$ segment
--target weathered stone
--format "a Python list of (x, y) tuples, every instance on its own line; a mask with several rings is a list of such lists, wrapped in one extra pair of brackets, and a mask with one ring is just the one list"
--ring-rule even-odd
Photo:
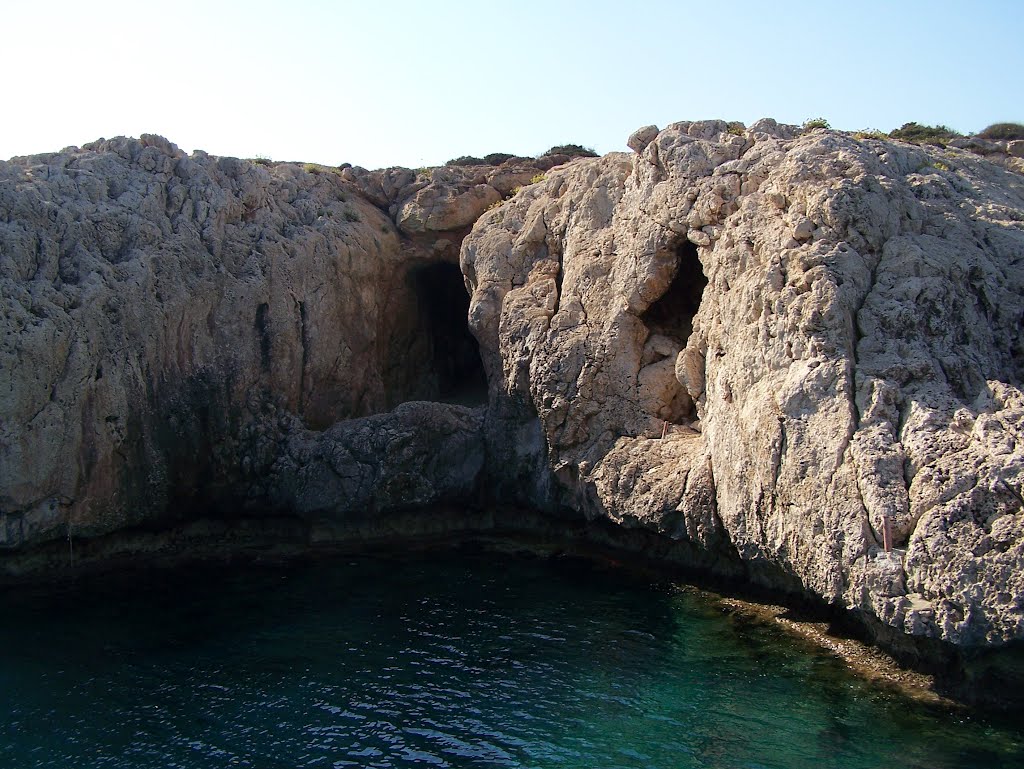
[[(99, 535), (140, 523), (154, 525), (223, 503), (335, 521), (417, 506), (507, 501), (609, 521), (693, 546), (695, 563), (782, 590), (806, 592), (905, 632), (965, 646), (993, 646), (1024, 638), (1024, 442), (1024, 358), (1019, 325), (1024, 312), (1024, 201), (1013, 159), (875, 140), (866, 143), (833, 131), (807, 132), (763, 119), (738, 137), (721, 121), (680, 122), (654, 133), (636, 153), (579, 159), (549, 157), (493, 167), (374, 171), (257, 163), (182, 152), (160, 137), (118, 138), (0, 165), (0, 548), (18, 550), (61, 537)], [(423, 278), (428, 267), (452, 267), (459, 244), (461, 276), (473, 291), (468, 320), (479, 343), (489, 398), (487, 409), (400, 403), (440, 397), (438, 351), (459, 347), (430, 339), (429, 314), (455, 297)], [(892, 554), (880, 551), (887, 522), (896, 541)]]
[[(959, 185), (947, 181), (943, 149), (890, 143), (871, 148), (837, 132), (807, 132), (761, 120), (740, 138), (715, 122), (673, 124), (659, 133), (640, 156), (614, 154), (559, 169), (503, 206), (501, 216), (484, 217), (463, 244), (462, 263), (474, 290), (470, 317), (492, 377), (491, 396), (526, 403), (539, 417), (565, 506), (686, 539), (706, 524), (678, 518), (703, 513), (685, 501), (696, 483), (714, 504), (719, 539), (731, 541), (735, 558), (748, 564), (750, 578), (776, 588), (808, 590), (829, 602), (874, 615), (895, 628), (962, 644), (998, 644), (1024, 637), (1024, 606), (1010, 597), (1024, 595), (1024, 516), (1020, 494), (1024, 474), (1024, 411), (1021, 391), (1024, 357), (1018, 324), (1024, 310), (1024, 200), (1021, 186), (1000, 167), (965, 153), (955, 159)], [(685, 443), (686, 450), (666, 463), (660, 423), (675, 399), (645, 341), (673, 325), (683, 351), (675, 358), (675, 376), (695, 405), (700, 433), (670, 433), (664, 443)], [(675, 281), (694, 282), (696, 257), (708, 283), (696, 309)], [(898, 548), (882, 562), (874, 557), (887, 518)]]
[(813, 223), (807, 219), (801, 219), (793, 230), (793, 237), (796, 241), (801, 242), (811, 239), (815, 228)]
[(450, 230), (468, 227), (486, 210), (501, 199), (500, 193), (488, 184), (477, 184), (461, 192), (444, 185), (431, 184), (419, 191), (400, 205), (397, 220), (399, 227), (408, 234)]
[[(141, 140), (112, 139), (60, 154), (0, 163), (0, 445), (0, 547), (26, 546), (53, 537), (92, 535), (187, 512), (219, 495), (246, 498), (255, 479), (267, 478), (287, 437), (246, 449), (258, 434), (278, 435), (281, 415), (295, 415), (294, 429), (321, 427), (385, 410), (407, 399), (438, 397), (437, 346), (448, 345), (456, 356), (461, 340), (431, 338), (428, 289), (418, 279), (431, 264), (457, 259), (458, 237), (413, 243), (401, 241), (394, 224), (374, 205), (414, 183), (409, 170), (330, 169), (283, 163), (268, 165), (196, 153), (189, 157), (161, 137), (145, 136)], [(453, 265), (455, 291), (464, 291), (461, 275)]]
[(389, 413), (342, 422), (323, 432), (296, 430), (288, 432), (287, 445), (263, 481), (273, 505), (314, 521), (366, 517), (417, 508), (425, 509), (445, 502), (464, 503), (475, 496), (484, 464), (483, 410), (436, 403), (415, 402), (401, 405)]
[(660, 129), (655, 125), (649, 125), (639, 129), (629, 136), (627, 142), (627, 146), (639, 155), (658, 134)]

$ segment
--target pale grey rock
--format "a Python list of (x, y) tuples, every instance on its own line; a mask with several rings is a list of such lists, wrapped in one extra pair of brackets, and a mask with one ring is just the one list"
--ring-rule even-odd
[[(209, 157), (200, 151), (189, 157), (161, 137), (97, 141), (79, 150), (0, 163), (0, 546), (22, 546), (65, 535), (88, 536), (179, 514), (237, 490), (268, 458), (244, 452), (239, 436), (259, 426), (264, 432), (284, 414), (296, 415), (300, 427), (321, 429), (343, 420), (383, 411), (405, 400), (437, 397), (439, 380), (430, 372), (435, 350), (422, 331), (424, 298), (416, 292), (416, 270), (457, 255), (458, 241), (426, 241), (421, 245), (401, 240), (393, 223), (352, 179), (366, 179), (370, 172)], [(388, 168), (375, 183), (382, 201), (415, 183), (414, 171)]]
[(694, 402), (703, 394), (705, 387), (705, 365), (706, 349), (700, 349), (700, 339), (692, 335), (686, 347), (676, 358), (675, 373), (678, 380), (682, 384)]
[[(638, 152), (593, 159), (544, 158), (476, 168), (405, 169), (315, 168), (185, 154), (161, 137), (119, 138), (0, 164), (0, 542), (5, 549), (165, 522), (222, 503), (334, 521), (421, 506), (501, 500), (613, 523), (693, 546), (695, 564), (873, 616), (893, 630), (967, 646), (992, 646), (1023, 638), (1024, 347), (1024, 195), (1013, 157), (855, 139), (834, 131), (810, 132), (764, 120), (735, 136), (724, 121), (680, 121), (660, 131)], [(457, 256), (472, 297), (468, 315), (487, 371), (487, 409), (406, 403), (439, 395), (415, 276)], [(897, 540), (891, 554), (880, 549), (886, 519)]]
[(371, 171), (359, 168), (346, 169), (341, 172), (342, 178), (353, 183), (364, 196), (392, 217), (403, 234), (420, 236), (427, 234), (455, 231), (461, 234), (477, 220), (483, 212), (525, 185), (549, 166), (539, 160), (514, 158), (499, 166), (450, 166), (414, 171), (402, 168), (393, 168)]
[(963, 148), (968, 149), (977, 154), (986, 155), (1005, 153), (1005, 146), (1000, 142), (987, 140), (977, 136), (973, 136), (966, 139)]
[(760, 134), (766, 137), (771, 137), (781, 139), (792, 139), (799, 135), (802, 129), (798, 126), (785, 124), (781, 124), (770, 118), (762, 118), (749, 127), (747, 132), (753, 136)]
[(811, 239), (815, 229), (814, 223), (807, 219), (801, 219), (797, 224), (793, 231), (793, 238), (798, 242), (803, 242)]
[[(732, 136), (721, 121), (670, 124), (637, 155), (614, 154), (560, 168), (481, 219), (463, 244), (461, 262), (474, 292), (469, 316), (490, 374), (492, 402), (506, 400), (538, 415), (564, 507), (698, 543), (727, 543), (751, 579), (777, 588), (806, 590), (838, 606), (870, 614), (899, 631), (966, 645), (999, 644), (1024, 637), (1024, 516), (1020, 492), (1024, 479), (1023, 356), (1019, 323), (1024, 311), (1024, 189), (1016, 175), (974, 155), (888, 142), (865, 142), (831, 131), (807, 132), (766, 120), (753, 124), (744, 137)], [(651, 339), (668, 336), (680, 353), (662, 360)], [(886, 517), (892, 522), (897, 548), (884, 554), (881, 533)], [(662, 373), (672, 367), (681, 390), (668, 387)], [(707, 278), (698, 307), (688, 297)]]
[(398, 226), (407, 234), (452, 230), (468, 227), (487, 209), (501, 200), (501, 194), (488, 184), (475, 184), (462, 191), (446, 186), (432, 184), (415, 193), (412, 197), (401, 203), (397, 216)]
[(655, 125), (649, 125), (638, 129), (627, 139), (627, 146), (636, 153), (642, 153), (647, 146), (658, 134), (660, 129)]

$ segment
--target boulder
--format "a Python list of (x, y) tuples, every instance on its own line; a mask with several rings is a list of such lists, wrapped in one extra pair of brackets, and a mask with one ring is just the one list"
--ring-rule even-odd
[(639, 129), (631, 134), (627, 141), (627, 146), (639, 155), (652, 142), (659, 132), (657, 125), (649, 125)]

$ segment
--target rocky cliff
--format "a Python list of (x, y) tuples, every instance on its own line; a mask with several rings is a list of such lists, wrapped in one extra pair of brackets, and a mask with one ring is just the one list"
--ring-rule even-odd
[(860, 614), (902, 636), (983, 649), (1024, 639), (1024, 395), (1024, 179), (1010, 157), (1001, 166), (962, 149), (925, 148), (822, 130), (807, 132), (765, 120), (742, 132), (718, 120), (643, 129), (630, 138), (631, 152), (590, 159), (511, 160), (500, 166), (371, 172), (185, 155), (160, 137), (114, 140), (0, 164), (0, 373), (0, 542), (8, 560), (58, 538), (99, 536), (140, 524), (158, 526), (199, 516), (286, 514), (339, 527), (354, 517), (448, 505), (520, 505), (559, 516), (603, 521), (686, 547), (696, 564), (775, 589), (803, 592)]
[[(378, 171), (253, 162), (195, 154), (189, 157), (161, 137), (145, 136), (140, 140), (118, 139), (0, 164), (0, 237), (3, 331), (0, 341), (0, 547), (22, 548), (57, 537), (90, 537), (130, 526), (176, 521), (205, 511), (286, 504), (297, 492), (276, 482), (274, 473), (301, 478), (289, 458), (308, 454), (308, 428), (323, 441), (346, 430), (319, 432), (342, 420), (386, 412), (404, 401), (441, 399), (483, 404), (485, 385), (479, 357), (464, 320), (468, 299), (457, 266), (460, 237), (486, 208), (538, 174), (551, 159), (491, 168)], [(351, 462), (362, 486), (342, 493), (333, 504), (362, 504), (377, 484), (412, 473), (405, 454), (397, 471), (379, 471), (382, 428)], [(400, 434), (465, 418), (454, 405), (419, 423), (407, 409), (389, 417)], [(448, 492), (427, 493), (443, 474), (426, 473), (395, 499), (403, 507), (444, 498)], [(449, 444), (420, 431), (421, 449), (443, 464)], [(474, 484), (481, 457), (467, 477), (455, 483), (460, 500)]]
[[(742, 135), (731, 135), (723, 123), (682, 123), (634, 137), (635, 155), (616, 154), (554, 172), (480, 220), (462, 248), (462, 267), (475, 290), (469, 318), (483, 349), (494, 396), (529, 402), (538, 411), (564, 503), (597, 516), (734, 551), (752, 579), (783, 586), (791, 580), (831, 602), (864, 608), (895, 628), (959, 643), (1000, 643), (1024, 635), (1023, 519), (1021, 515), (1024, 345), (1024, 178), (962, 152), (918, 148), (818, 131), (803, 135), (763, 120)], [(880, 546), (885, 517), (893, 527), (895, 549), (887, 555)]]

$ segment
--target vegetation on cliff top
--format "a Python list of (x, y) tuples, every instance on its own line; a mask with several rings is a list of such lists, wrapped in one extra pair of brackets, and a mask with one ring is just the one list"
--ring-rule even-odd
[[(469, 156), (461, 156), (447, 161), (444, 165), (449, 166), (500, 165), (506, 161), (515, 159), (530, 160), (534, 158), (524, 158), (508, 153), (498, 153), (489, 154), (483, 157)], [(572, 157), (599, 157), (597, 153), (591, 148), (576, 144), (555, 145), (537, 157), (547, 157), (557, 155), (566, 155)]]
[(987, 127), (977, 135), (981, 138), (992, 141), (1001, 141), (1024, 140), (1024, 125), (1017, 123), (996, 123)]
[(909, 122), (889, 133), (889, 138), (920, 144), (931, 144), (944, 145), (952, 139), (961, 138), (962, 134), (944, 125), (931, 126), (919, 124), (915, 122)]

